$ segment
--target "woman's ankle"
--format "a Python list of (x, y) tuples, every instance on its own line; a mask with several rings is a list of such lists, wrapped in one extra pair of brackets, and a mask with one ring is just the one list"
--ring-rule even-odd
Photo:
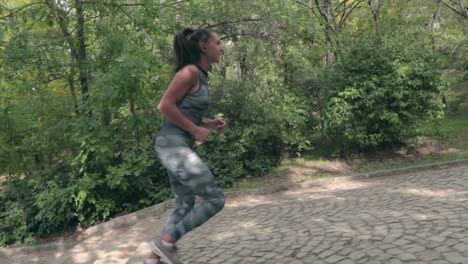
[(175, 244), (177, 241), (170, 236), (172, 235), (166, 234), (162, 237), (162, 241), (163, 241), (170, 244)]
[(146, 259), (145, 261), (144, 259), (144, 264), (160, 264), (160, 259)]
[(159, 260), (160, 258), (161, 257), (157, 255), (153, 252), (152, 252), (148, 259), (154, 259)]

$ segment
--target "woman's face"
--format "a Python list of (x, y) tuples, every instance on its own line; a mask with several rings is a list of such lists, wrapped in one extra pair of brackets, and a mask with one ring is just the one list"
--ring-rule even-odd
[(204, 43), (206, 46), (205, 54), (208, 60), (213, 63), (216, 63), (220, 61), (223, 51), (224, 53), (224, 49), (222, 46), (220, 42), (219, 36), (214, 32), (213, 33), (212, 31), (211, 36), (207, 42), (208, 43)]

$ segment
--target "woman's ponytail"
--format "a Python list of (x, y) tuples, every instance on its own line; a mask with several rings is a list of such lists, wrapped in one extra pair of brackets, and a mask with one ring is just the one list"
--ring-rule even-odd
[(202, 28), (194, 30), (190, 28), (186, 28), (177, 32), (174, 39), (173, 45), (175, 54), (175, 72), (190, 64), (198, 64), (201, 56), (200, 45), (199, 47), (200, 42), (207, 42), (211, 36), (212, 30), (206, 28)]

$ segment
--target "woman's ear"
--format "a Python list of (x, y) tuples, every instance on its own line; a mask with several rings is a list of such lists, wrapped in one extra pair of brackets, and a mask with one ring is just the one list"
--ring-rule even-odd
[(207, 44), (203, 42), (201, 42), (200, 45), (200, 49), (202, 53), (206, 53), (207, 49), (208, 49)]

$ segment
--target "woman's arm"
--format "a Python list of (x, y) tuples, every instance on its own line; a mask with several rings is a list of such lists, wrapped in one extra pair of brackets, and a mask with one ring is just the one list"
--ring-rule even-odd
[(177, 72), (166, 91), (162, 97), (160, 102), (157, 107), (159, 111), (167, 120), (195, 136), (196, 140), (202, 142), (206, 141), (206, 140), (210, 134), (209, 130), (203, 127), (197, 126), (186, 117), (179, 109), (176, 104), (180, 100), (198, 84), (198, 70), (194, 65), (189, 65)]
[(206, 125), (213, 121), (213, 119), (211, 119), (203, 117), (202, 121), (202, 125)]
[(202, 121), (201, 125), (209, 129), (214, 129), (218, 131), (218, 132), (222, 132), (226, 126), (227, 124), (225, 120), (223, 119), (213, 119), (203, 118)]

